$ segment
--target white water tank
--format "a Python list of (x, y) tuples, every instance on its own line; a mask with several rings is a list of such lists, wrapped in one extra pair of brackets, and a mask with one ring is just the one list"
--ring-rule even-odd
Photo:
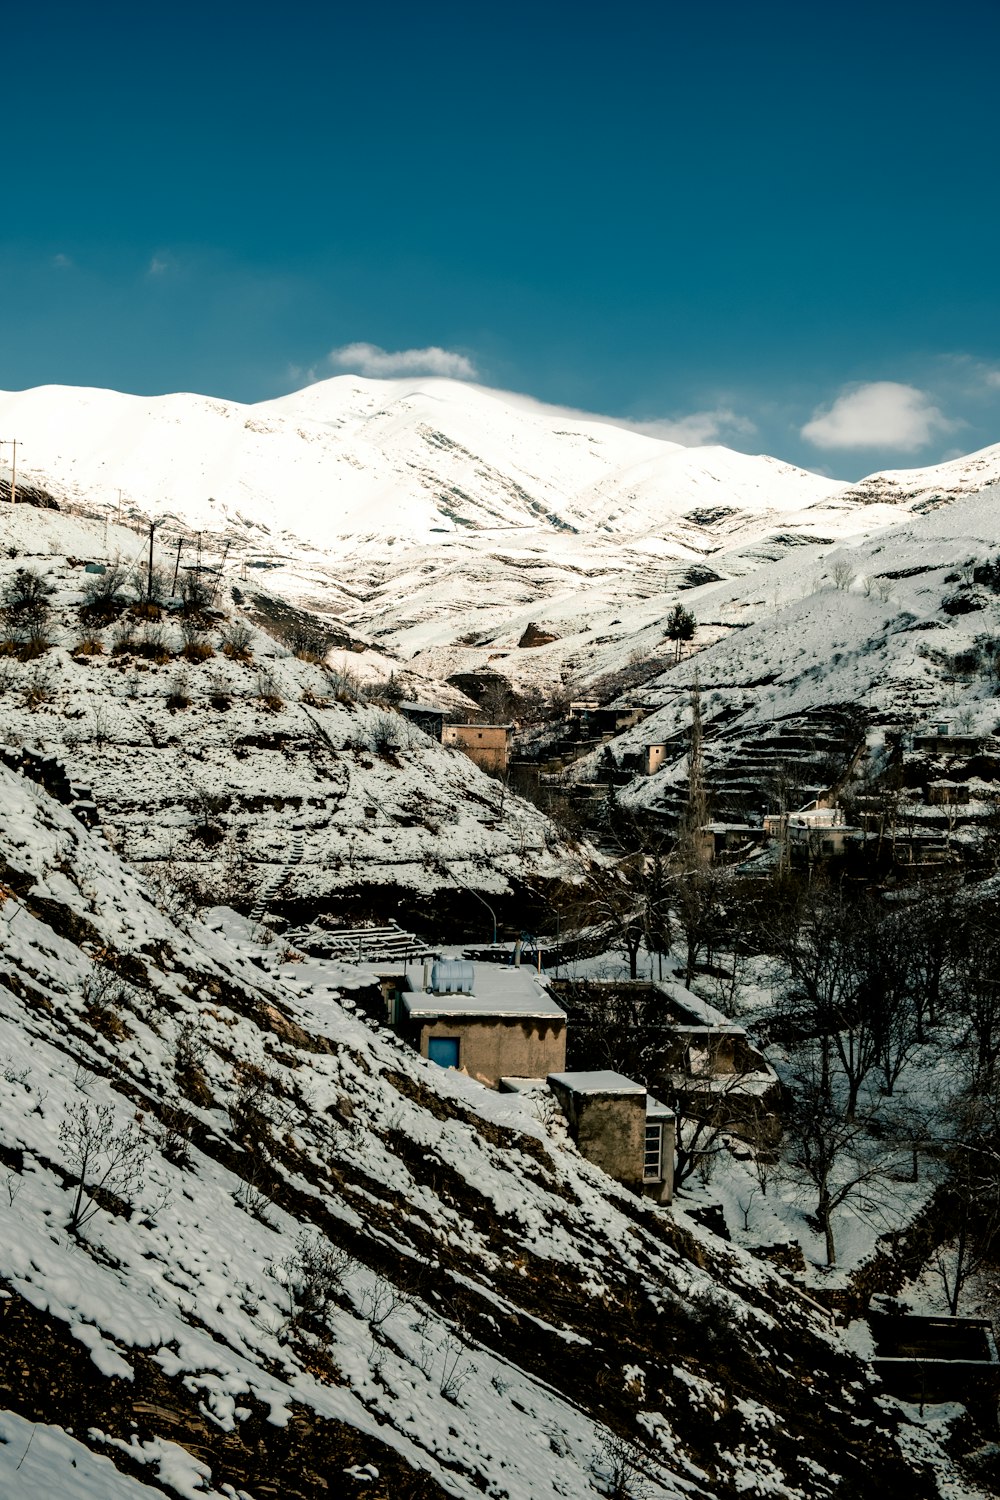
[(439, 960), (434, 963), (431, 974), (431, 991), (436, 994), (472, 994), (474, 985), (474, 965), (470, 960)]

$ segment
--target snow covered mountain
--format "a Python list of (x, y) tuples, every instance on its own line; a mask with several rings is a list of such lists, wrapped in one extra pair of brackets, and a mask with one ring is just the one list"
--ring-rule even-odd
[(343, 541), (427, 542), (435, 535), (528, 527), (625, 537), (669, 527), (698, 537), (719, 522), (719, 509), (763, 515), (802, 509), (837, 493), (844, 486), (769, 458), (753, 458), (721, 448), (691, 449), (602, 422), (579, 420), (553, 409), (513, 402), (502, 394), (447, 380), (379, 381), (343, 376), (254, 407), (186, 394), (146, 399), (107, 391), (51, 387), (0, 396), (0, 422), (22, 439), (27, 476), (61, 494), (116, 500), (118, 487), (146, 515), (172, 510), (193, 526), (297, 538), (300, 544), (342, 550)]

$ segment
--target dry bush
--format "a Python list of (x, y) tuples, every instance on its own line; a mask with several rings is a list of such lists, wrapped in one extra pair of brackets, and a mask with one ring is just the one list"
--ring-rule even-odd
[(166, 705), (171, 711), (185, 710), (190, 707), (192, 703), (186, 675), (183, 671), (177, 671), (171, 679), (168, 689)]
[(3, 608), (8, 615), (25, 621), (43, 617), (49, 611), (49, 599), (55, 591), (45, 577), (33, 569), (19, 568), (12, 578), (8, 579), (3, 592)]
[(122, 559), (116, 559), (108, 564), (103, 574), (86, 574), (83, 585), (84, 602), (81, 608), (81, 618), (86, 622), (110, 623), (118, 618), (125, 606), (129, 571), (128, 566)]
[(24, 706), (33, 711), (44, 705), (54, 703), (56, 696), (56, 687), (51, 673), (44, 669), (38, 667), (22, 682), (22, 699)]
[(253, 655), (252, 645), (255, 634), (247, 623), (237, 619), (229, 623), (222, 632), (221, 643), (224, 654), (234, 661), (251, 662)]
[(168, 663), (172, 658), (164, 629), (155, 617), (150, 616), (147, 624), (133, 648), (136, 655), (160, 665)]
[(104, 641), (94, 633), (88, 633), (81, 638), (72, 649), (72, 656), (77, 657), (90, 657), (104, 654)]
[(263, 668), (258, 674), (256, 689), (256, 696), (267, 709), (272, 712), (280, 711), (284, 706), (284, 701), (281, 696), (278, 683), (272, 672)]

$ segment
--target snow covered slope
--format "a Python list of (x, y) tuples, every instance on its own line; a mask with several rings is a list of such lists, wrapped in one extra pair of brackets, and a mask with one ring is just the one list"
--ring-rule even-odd
[(928, 1432), (910, 1426), (809, 1303), (768, 1268), (617, 1187), (579, 1157), (545, 1098), (500, 1096), (424, 1062), (356, 1012), (335, 964), (275, 962), (226, 911), (188, 927), (164, 916), (120, 860), (37, 786), (0, 768), (0, 1492), (28, 1500), (134, 1500), (157, 1493), (218, 1500), (356, 1499), (579, 1500), (610, 1494), (693, 1500), (758, 1493), (798, 1500), (905, 1493), (917, 1500), (969, 1494)]
[[(24, 567), (39, 573), (52, 591), (45, 627), (48, 647), (31, 661), (0, 653), (0, 740), (42, 749), (59, 757), (72, 779), (91, 789), (101, 823), (135, 862), (170, 870), (173, 881), (228, 892), (228, 900), (248, 905), (283, 876), (292, 844), (301, 843), (301, 856), (282, 880), (281, 905), (331, 906), (384, 919), (398, 911), (431, 935), (449, 905), (454, 920), (467, 907), (471, 935), (482, 933), (487, 914), (468, 888), (511, 899), (528, 884), (577, 878), (579, 864), (544, 816), (480, 771), (462, 752), (441, 746), (387, 707), (357, 697), (351, 673), (303, 659), (252, 623), (234, 601), (192, 630), (176, 617), (144, 623), (127, 607), (114, 623), (87, 622), (83, 596), (86, 559), (114, 552), (116, 539), (91, 522), (25, 506), (0, 508), (0, 594)], [(226, 631), (237, 623), (246, 629), (245, 649), (226, 655)], [(366, 654), (339, 652), (339, 665), (365, 662)]]
[[(899, 526), (837, 549), (803, 549), (747, 578), (707, 586), (687, 596), (700, 617), (713, 622), (714, 641), (698, 653), (650, 679), (641, 690), (627, 695), (655, 710), (649, 718), (614, 742), (611, 750), (619, 757), (637, 753), (643, 744), (672, 738), (688, 720), (690, 687), (697, 672), (709, 729), (708, 768), (727, 759), (737, 764), (746, 751), (794, 716), (821, 715), (832, 707), (852, 705), (877, 725), (913, 726), (942, 714), (973, 734), (993, 734), (998, 728), (996, 637), (1000, 627), (1000, 597), (992, 581), (976, 584), (972, 575), (1000, 557), (1000, 485), (917, 515), (907, 515)], [(634, 783), (626, 798), (655, 805), (684, 773), (683, 742), (678, 742), (675, 767)], [(573, 768), (584, 779), (597, 764), (593, 757)], [(752, 808), (759, 812), (764, 788)]]

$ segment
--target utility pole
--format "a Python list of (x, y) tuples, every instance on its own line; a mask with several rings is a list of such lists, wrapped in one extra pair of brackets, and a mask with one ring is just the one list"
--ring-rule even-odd
[(151, 521), (149, 524), (149, 546), (148, 561), (147, 584), (147, 604), (151, 604), (152, 588), (153, 560), (153, 546), (155, 527), (155, 523)]
[(11, 484), (11, 488), (10, 499), (12, 504), (16, 503), (16, 460), (17, 448), (20, 440), (15, 439), (11, 440), (3, 440), (0, 445), (12, 447)]
[(178, 537), (177, 555), (171, 591), (172, 595), (176, 595), (176, 589), (178, 577), (181, 552), (183, 541), (183, 537)]

